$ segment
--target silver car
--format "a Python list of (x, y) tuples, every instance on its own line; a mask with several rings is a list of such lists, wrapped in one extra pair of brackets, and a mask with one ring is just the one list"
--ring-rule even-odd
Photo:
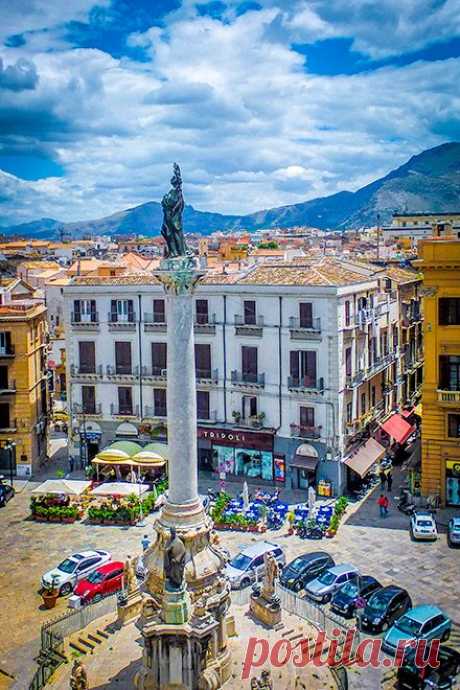
[(46, 588), (53, 585), (59, 590), (59, 594), (65, 596), (71, 593), (76, 583), (101, 566), (111, 561), (111, 553), (98, 549), (96, 550), (89, 550), (76, 553), (65, 559), (56, 567), (44, 574), (41, 581), (42, 587)]
[(319, 603), (325, 603), (329, 601), (334, 593), (349, 580), (357, 578), (359, 572), (357, 568), (350, 564), (337, 565), (324, 571), (320, 576), (306, 585), (305, 590), (306, 596)]
[(268, 553), (273, 553), (280, 567), (284, 567), (286, 561), (285, 556), (281, 548), (275, 544), (264, 540), (254, 543), (243, 550), (230, 560), (225, 569), (224, 573), (228, 579), (232, 589), (241, 589), (247, 587), (253, 582), (261, 580), (265, 572), (265, 567), (264, 556)]
[(450, 547), (460, 546), (460, 517), (454, 517), (448, 522), (448, 527), (447, 542)]

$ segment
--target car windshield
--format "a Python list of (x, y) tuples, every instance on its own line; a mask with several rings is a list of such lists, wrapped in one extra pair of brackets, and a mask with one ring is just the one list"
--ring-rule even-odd
[(388, 599), (384, 597), (377, 596), (373, 596), (369, 601), (368, 606), (372, 611), (381, 612), (385, 611), (388, 605)]
[(432, 522), (428, 519), (421, 519), (417, 520), (417, 526), (424, 527), (430, 527), (432, 526)]
[(297, 572), (302, 570), (305, 564), (305, 560), (299, 557), (300, 558), (296, 558), (289, 566), (289, 569)]
[(64, 572), (65, 573), (73, 573), (77, 565), (77, 562), (71, 559), (65, 559), (64, 561), (59, 564), (58, 569)]
[(230, 561), (230, 565), (236, 569), (241, 570), (246, 570), (251, 563), (251, 558), (241, 553), (236, 556)]
[(328, 585), (332, 584), (335, 581), (336, 577), (334, 574), (328, 571), (325, 571), (318, 579), (318, 580), (321, 584)]
[(412, 635), (417, 635), (420, 631), (423, 624), (412, 619), (408, 616), (403, 616), (396, 624), (398, 629), (405, 633)]
[(344, 594), (350, 597), (354, 597), (358, 595), (358, 586), (357, 582), (353, 581), (348, 581), (341, 589), (340, 591)]
[(103, 581), (103, 576), (100, 572), (96, 571), (95, 571), (88, 575), (87, 580), (92, 583), (94, 584), (99, 583)]

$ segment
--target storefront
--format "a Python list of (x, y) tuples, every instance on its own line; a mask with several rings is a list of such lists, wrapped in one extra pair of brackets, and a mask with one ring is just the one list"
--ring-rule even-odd
[(446, 493), (446, 506), (460, 506), (460, 460), (446, 460), (446, 485), (445, 489)]
[(254, 482), (284, 484), (285, 480), (285, 461), (284, 456), (274, 454), (273, 450), (274, 440), (273, 434), (231, 429), (222, 429), (198, 427), (198, 461), (200, 470), (213, 473), (214, 477), (224, 480), (237, 480)]
[(317, 482), (316, 473), (319, 457), (317, 450), (311, 444), (303, 443), (298, 447), (294, 456), (291, 462), (291, 466), (293, 469), (293, 488), (298, 489), (307, 489), (311, 486), (316, 486)]
[(350, 491), (356, 491), (360, 489), (366, 476), (374, 469), (376, 465), (385, 455), (386, 449), (372, 437), (361, 446), (344, 459), (343, 462), (347, 469), (346, 488)]

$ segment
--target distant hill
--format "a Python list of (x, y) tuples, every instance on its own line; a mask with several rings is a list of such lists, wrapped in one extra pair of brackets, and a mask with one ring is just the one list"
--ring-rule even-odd
[[(330, 196), (313, 199), (302, 203), (259, 211), (248, 215), (234, 216), (198, 211), (187, 204), (184, 213), (184, 225), (187, 232), (209, 234), (217, 230), (246, 229), (250, 231), (273, 227), (288, 227), (304, 225), (327, 229), (357, 228), (376, 224), (378, 214), (383, 223), (388, 222), (395, 210), (417, 212), (439, 212), (458, 211), (460, 207), (460, 142), (441, 145), (423, 152), (384, 177), (354, 192), (343, 191)], [(160, 232), (162, 217), (161, 205), (157, 202), (149, 202), (97, 220), (72, 223), (64, 223), (51, 219), (43, 219), (20, 225), (0, 228), (6, 234), (15, 234), (33, 237), (56, 237), (62, 229), (77, 238), (86, 233), (115, 235), (122, 234), (137, 234), (155, 236)]]

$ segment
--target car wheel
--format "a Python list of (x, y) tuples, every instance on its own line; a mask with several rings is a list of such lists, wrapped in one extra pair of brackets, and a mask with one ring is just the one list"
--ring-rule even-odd
[(302, 583), (299, 582), (295, 584), (294, 589), (295, 592), (300, 592), (303, 587)]
[(390, 625), (386, 622), (384, 622), (381, 627), (382, 632), (386, 632), (388, 630), (389, 626)]
[(73, 589), (71, 583), (64, 583), (66, 584), (62, 585), (59, 592), (61, 596), (65, 596), (69, 595), (72, 591)]
[(450, 630), (446, 630), (443, 634), (441, 641), (443, 642), (447, 641), (450, 637)]
[(414, 533), (412, 529), (410, 529), (410, 535), (411, 541), (415, 541), (415, 538)]
[(241, 581), (241, 589), (244, 589), (250, 586), (250, 580), (246, 578)]
[(447, 544), (449, 548), (453, 548), (453, 545), (451, 540), (448, 536), (447, 540)]
[(325, 604), (329, 603), (331, 599), (331, 594), (328, 594), (323, 597), (322, 603)]

